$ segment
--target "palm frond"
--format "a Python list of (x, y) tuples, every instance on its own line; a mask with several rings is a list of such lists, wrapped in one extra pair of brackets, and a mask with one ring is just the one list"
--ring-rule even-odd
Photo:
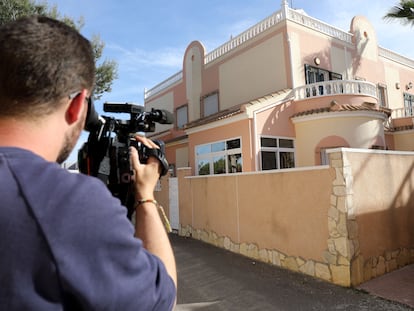
[(399, 19), (402, 24), (407, 25), (405, 24), (410, 24), (414, 27), (414, 0), (401, 0), (399, 5), (394, 6), (383, 18), (388, 21)]

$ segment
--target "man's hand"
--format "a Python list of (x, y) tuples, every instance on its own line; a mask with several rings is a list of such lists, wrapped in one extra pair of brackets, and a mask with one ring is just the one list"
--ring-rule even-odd
[[(130, 155), (131, 165), (134, 172), (133, 178), (135, 186), (135, 200), (148, 199), (154, 199), (153, 193), (159, 178), (160, 174), (160, 164), (158, 160), (153, 157), (149, 157), (146, 164), (140, 163), (137, 149), (131, 146), (130, 151)], [(134, 138), (139, 142), (150, 148), (154, 148), (159, 149), (158, 145), (156, 145), (152, 140), (138, 135)]]

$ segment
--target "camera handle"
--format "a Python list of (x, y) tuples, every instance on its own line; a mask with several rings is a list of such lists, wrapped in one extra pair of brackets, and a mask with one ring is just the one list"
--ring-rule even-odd
[(161, 164), (160, 170), (161, 169), (160, 173), (160, 177), (166, 175), (168, 171), (169, 167), (169, 165), (165, 157), (164, 153), (161, 149), (155, 148), (145, 148), (145, 155), (147, 158), (151, 156), (155, 157)]
[(166, 175), (169, 169), (169, 165), (167, 159), (166, 161), (165, 152), (165, 144), (163, 141), (159, 140), (153, 140), (153, 142), (160, 148), (152, 148), (148, 147), (143, 144), (137, 144), (135, 140), (131, 141), (131, 145), (135, 147), (138, 151), (140, 163), (146, 163), (149, 157), (152, 156), (156, 158), (161, 164), (160, 173), (160, 177)]

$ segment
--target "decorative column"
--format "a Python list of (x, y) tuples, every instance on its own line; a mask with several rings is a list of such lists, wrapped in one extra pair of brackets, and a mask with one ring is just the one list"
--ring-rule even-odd
[(324, 258), (331, 271), (333, 283), (344, 286), (351, 286), (353, 282), (352, 279), (352, 261), (358, 256), (359, 252), (358, 229), (353, 206), (353, 179), (351, 167), (346, 157), (346, 153), (341, 150), (337, 150), (329, 153), (330, 165), (335, 171), (335, 179), (332, 186), (331, 205), (328, 215), (328, 225), (329, 231), (328, 248), (324, 254)]
[(281, 5), (282, 19), (287, 19), (288, 13), (289, 5), (287, 0), (282, 0)]

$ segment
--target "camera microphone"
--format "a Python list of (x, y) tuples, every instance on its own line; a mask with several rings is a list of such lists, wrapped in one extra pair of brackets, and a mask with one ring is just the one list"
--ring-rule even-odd
[(170, 124), (174, 123), (174, 116), (168, 111), (160, 109), (156, 109), (152, 108), (152, 110), (148, 113), (151, 120), (157, 122), (161, 124)]

